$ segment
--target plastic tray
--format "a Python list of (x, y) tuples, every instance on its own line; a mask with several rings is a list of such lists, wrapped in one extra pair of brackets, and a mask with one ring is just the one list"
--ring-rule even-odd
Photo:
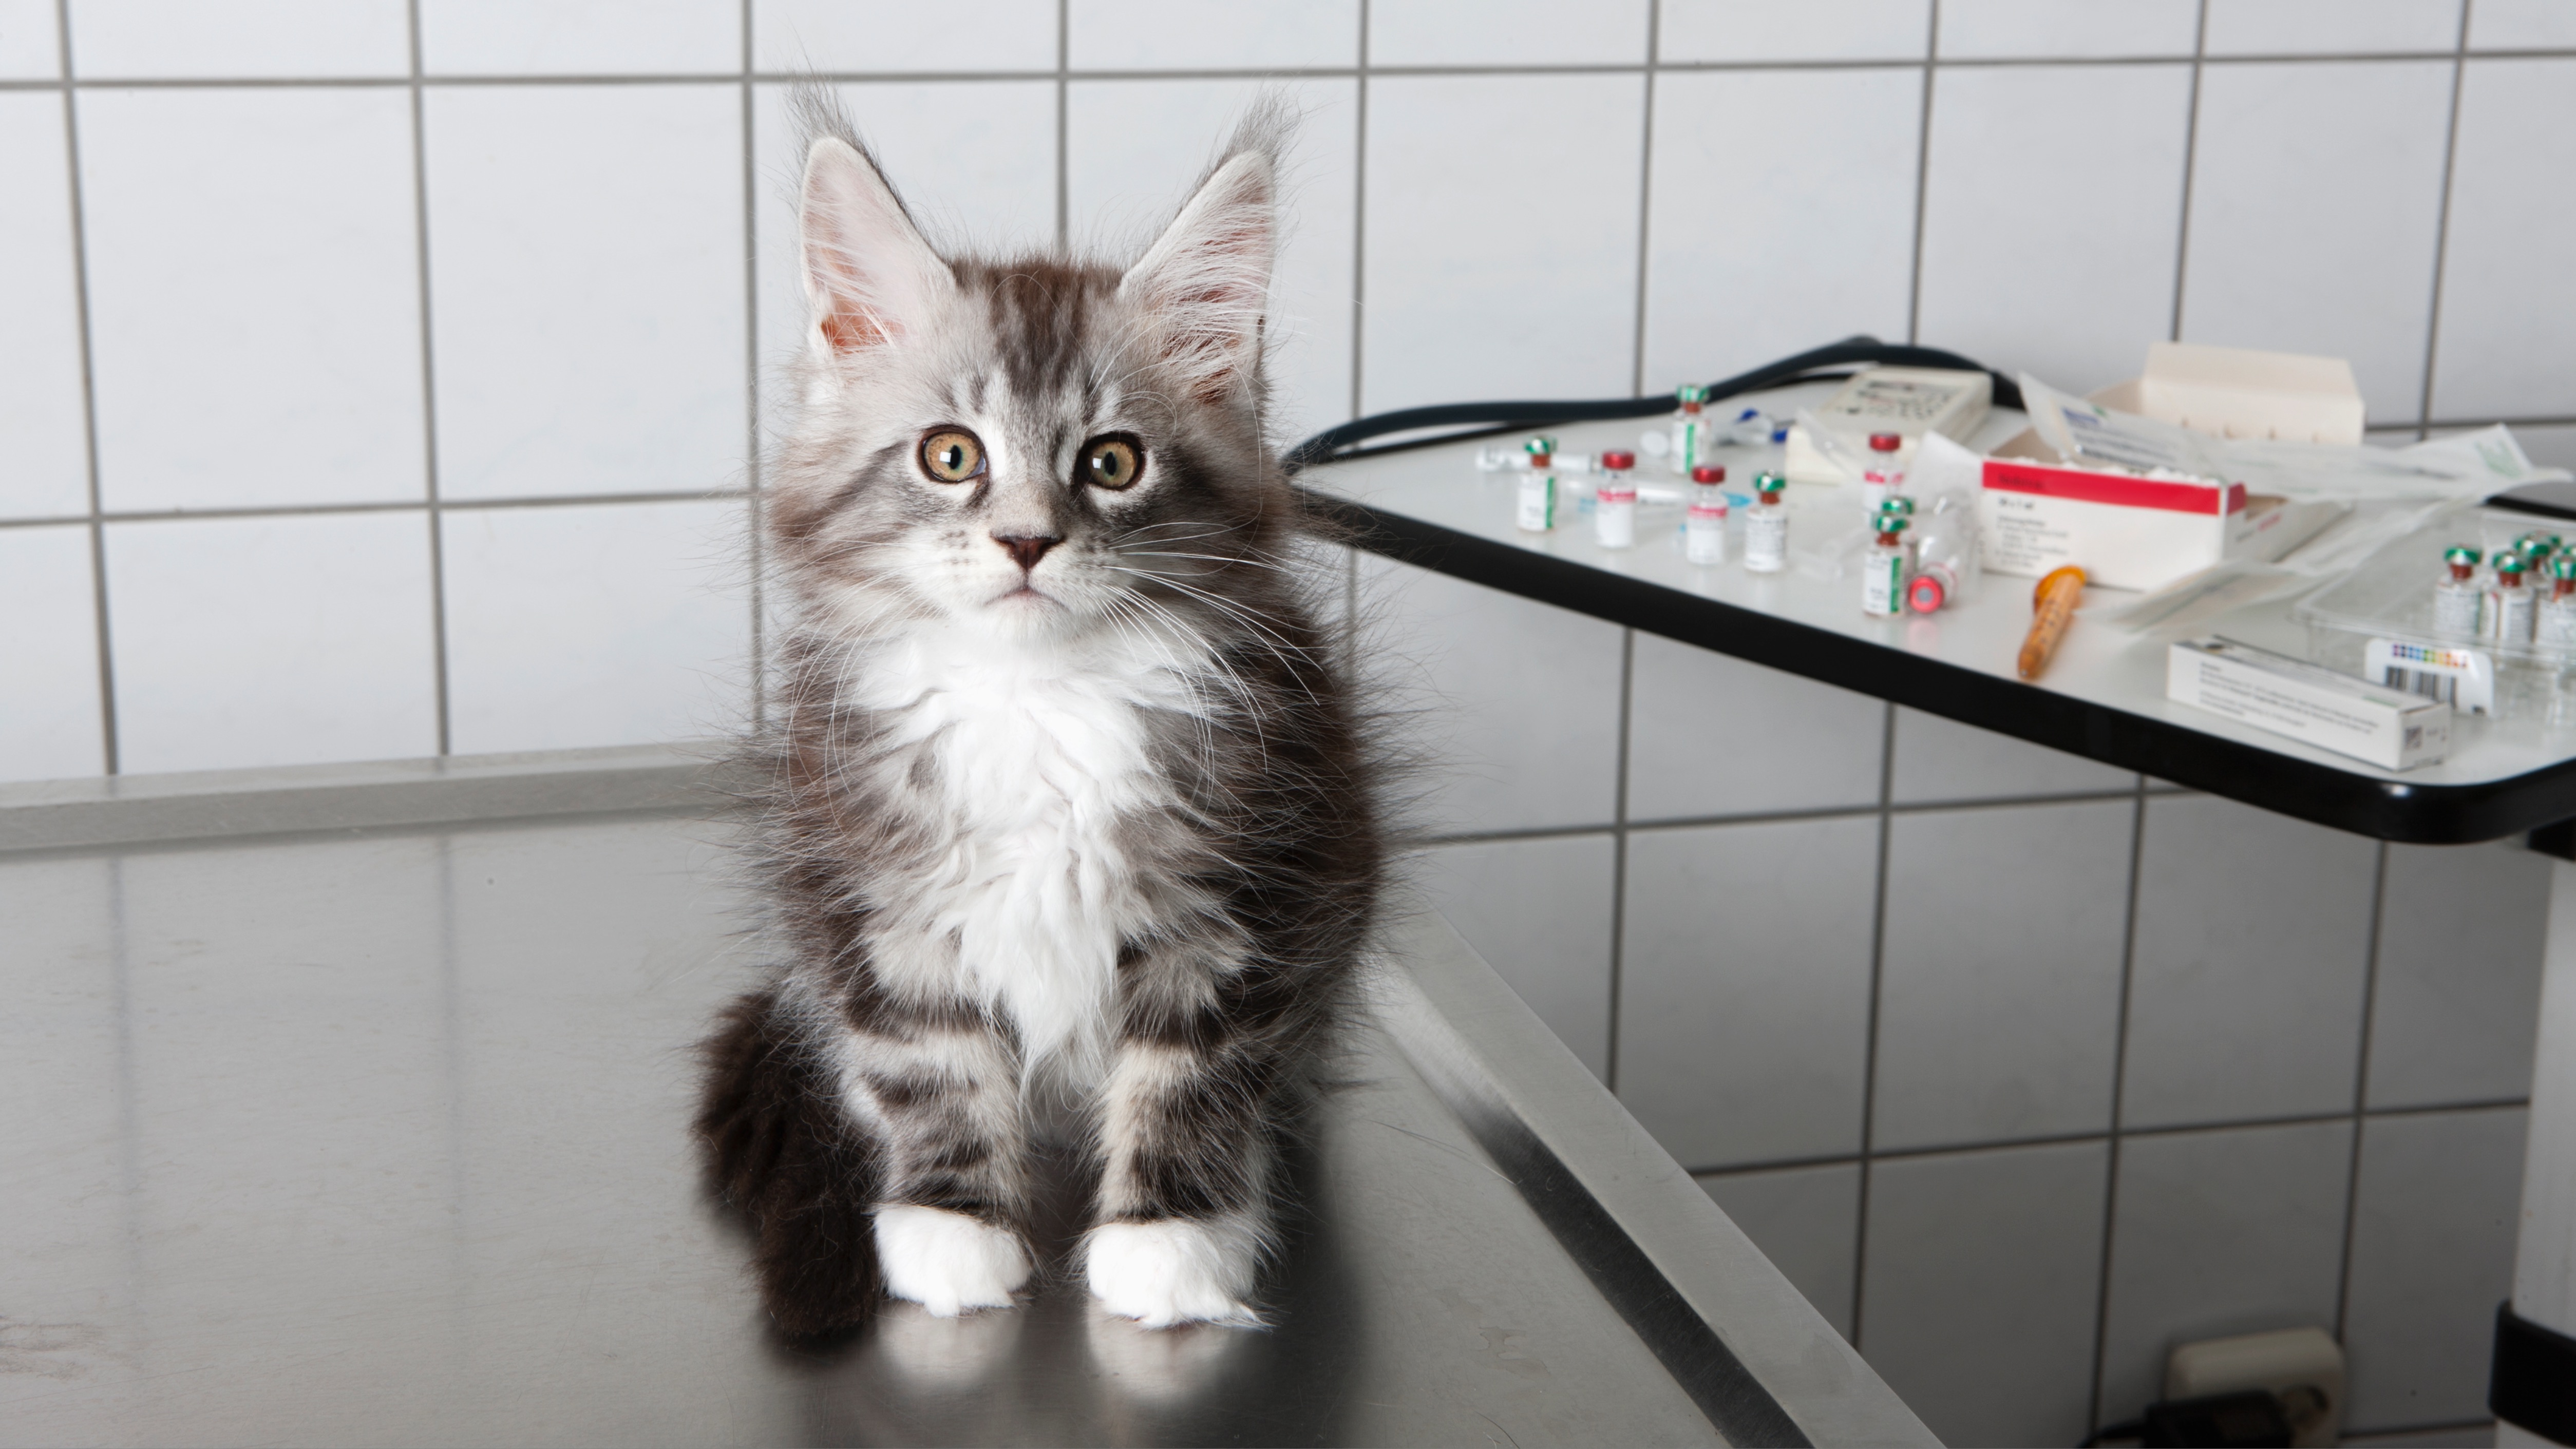
[(2333, 582), (2297, 603), (2293, 616), (2309, 626), (2309, 653), (2319, 663), (2361, 674), (2366, 646), (2372, 637), (2472, 648), (2488, 653), (2497, 664), (2496, 714), (2518, 715), (2530, 710), (2559, 709), (2576, 652), (2532, 643), (2513, 643), (2433, 627), (2434, 587), (2447, 575), (2446, 548), (2470, 543), (2489, 556), (2528, 533), (2560, 531), (2531, 514), (2498, 509), (2468, 508), (2438, 515), (2426, 525), (2377, 550)]

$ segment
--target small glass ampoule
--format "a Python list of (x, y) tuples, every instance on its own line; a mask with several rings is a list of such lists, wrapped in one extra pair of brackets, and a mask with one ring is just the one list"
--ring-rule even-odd
[(2529, 644), (2535, 639), (2536, 591), (2525, 586), (2526, 565), (2519, 555), (2507, 551), (2496, 559), (2493, 581), (2487, 595), (2482, 621), (2486, 637), (2507, 644)]
[(1525, 451), (1530, 460), (1530, 469), (1518, 479), (1517, 526), (1524, 532), (1547, 532), (1555, 526), (1558, 499), (1557, 480), (1552, 464), (1556, 441), (1553, 437), (1537, 436), (1526, 441)]
[(2434, 591), (2433, 626), (2437, 632), (2458, 636), (2473, 636), (2480, 633), (2485, 590), (2477, 576), (2482, 557), (2480, 550), (2466, 546), (2452, 546), (2444, 554), (2448, 570), (2446, 577), (2436, 583)]
[(1745, 522), (1745, 567), (1752, 572), (1779, 572), (1788, 565), (1788, 514), (1781, 496), (1787, 480), (1777, 473), (1764, 472), (1756, 475), (1754, 482), (1756, 497)]
[(1689, 506), (1685, 522), (1685, 555), (1689, 563), (1700, 566), (1713, 566), (1724, 562), (1729, 506), (1723, 488), (1726, 473), (1722, 466), (1702, 465), (1692, 470)]
[(2539, 603), (2536, 631), (2536, 643), (2564, 654), (2576, 654), (2576, 553), (2558, 552), (2550, 558), (2546, 572), (2552, 583), (2551, 593)]

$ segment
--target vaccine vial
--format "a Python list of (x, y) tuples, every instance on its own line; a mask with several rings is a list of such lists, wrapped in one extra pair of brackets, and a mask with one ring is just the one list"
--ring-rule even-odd
[(2536, 635), (2538, 644), (2565, 653), (2576, 653), (2576, 553), (2557, 552), (2550, 558), (2547, 573), (2552, 582), (2552, 593), (2539, 605)]
[(2485, 637), (2507, 644), (2529, 644), (2535, 638), (2536, 606), (2535, 590), (2525, 586), (2525, 564), (2519, 556), (2508, 552), (2496, 559), (2493, 582), (2487, 597), (2483, 620)]
[(1595, 489), (1594, 525), (1597, 540), (1603, 548), (1622, 549), (1634, 546), (1637, 489), (1631, 473), (1636, 463), (1634, 453), (1613, 451), (1600, 454), (1599, 463), (1603, 476)]
[(1706, 389), (1700, 385), (1685, 384), (1677, 388), (1678, 408), (1671, 426), (1671, 445), (1667, 457), (1672, 470), (1680, 476), (1689, 477), (1693, 469), (1707, 462), (1713, 445), (1711, 421), (1705, 413)]
[(1907, 553), (1900, 539), (1910, 520), (1903, 511), (1883, 507), (1871, 523), (1876, 537), (1865, 553), (1862, 564), (1863, 612), (1872, 617), (1893, 617), (1902, 611), (1906, 597)]
[(1545, 532), (1553, 528), (1556, 520), (1558, 485), (1552, 464), (1556, 439), (1539, 435), (1526, 441), (1525, 451), (1530, 461), (1529, 469), (1518, 479), (1517, 527), (1526, 532)]
[(1756, 497), (1745, 522), (1745, 568), (1755, 572), (1778, 572), (1786, 567), (1788, 560), (1788, 516), (1781, 496), (1787, 480), (1779, 474), (1764, 472), (1756, 475), (1754, 482)]
[(1862, 479), (1864, 508), (1873, 515), (1902, 485), (1904, 474), (1898, 462), (1898, 453), (1902, 446), (1902, 437), (1894, 433), (1875, 433), (1868, 437), (1869, 457), (1865, 463)]
[(1717, 565), (1724, 562), (1728, 505), (1724, 491), (1725, 471), (1723, 467), (1704, 465), (1692, 469), (1690, 499), (1685, 524), (1685, 552), (1688, 563), (1703, 566)]
[(2476, 576), (2483, 556), (2477, 548), (2453, 545), (2444, 555), (2448, 570), (2447, 576), (2436, 584), (2434, 592), (2433, 627), (2437, 632), (2457, 636), (2479, 635), (2485, 590)]

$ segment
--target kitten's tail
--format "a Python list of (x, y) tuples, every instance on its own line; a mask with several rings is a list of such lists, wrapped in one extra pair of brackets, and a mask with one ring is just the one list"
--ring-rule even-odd
[(702, 1048), (707, 1077), (694, 1130), (702, 1146), (710, 1189), (746, 1215), (755, 1240), (755, 1262), (768, 1312), (781, 1333), (801, 1337), (857, 1326), (869, 1316), (881, 1285), (870, 1216), (878, 1175), (874, 1151), (840, 1107), (830, 1073), (802, 1038), (772, 990), (744, 996), (727, 1008)]

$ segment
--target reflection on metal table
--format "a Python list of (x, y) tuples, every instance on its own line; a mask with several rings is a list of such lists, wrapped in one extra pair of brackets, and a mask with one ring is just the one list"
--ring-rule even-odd
[(1437, 916), (1406, 920), (1299, 1161), (1288, 1248), (1263, 1288), (1271, 1328), (1150, 1331), (1100, 1314), (1060, 1268), (1069, 1210), (1057, 1213), (1057, 1270), (1028, 1306), (940, 1321), (902, 1304), (844, 1343), (792, 1346), (765, 1334), (737, 1239), (701, 1195), (687, 1131), (695, 1036), (750, 973), (717, 818), (693, 804), (687, 763), (612, 751), (583, 761), (383, 766), (0, 792), (1, 1094), (11, 1105), (0, 1165), (0, 1440), (12, 1443), (1768, 1443), (1932, 1443), (1919, 1421)]
[[(1973, 598), (1930, 615), (1877, 620), (1861, 613), (1858, 578), (1747, 572), (1738, 554), (1720, 566), (1692, 566), (1680, 548), (1678, 507), (1640, 517), (1634, 548), (1603, 549), (1579, 518), (1542, 535), (1515, 528), (1512, 474), (1478, 472), (1475, 440), (1386, 452), (1308, 469), (1300, 478), (1373, 551), (1467, 580), (2303, 819), (2382, 839), (2434, 844), (2494, 839), (2576, 816), (2576, 739), (2552, 735), (2538, 719), (2460, 719), (2449, 759), (2400, 774), (2165, 700), (2166, 636), (2078, 622), (2042, 681), (2027, 685), (2014, 676), (2015, 655), (2030, 621), (2031, 580), (1989, 575)], [(2307, 633), (2283, 599), (2226, 615), (2222, 632), (2264, 647), (2304, 653)], [(1796, 483), (1788, 489), (1792, 535), (1858, 520), (1857, 489)], [(1638, 423), (1580, 423), (1550, 430), (1569, 454), (1636, 445)], [(1778, 416), (1823, 398), (1833, 385), (1816, 384), (1743, 398)], [(1735, 486), (1779, 459), (1776, 448), (1720, 450)], [(1987, 446), (2021, 429), (2021, 414), (1997, 409), (1977, 436)]]

